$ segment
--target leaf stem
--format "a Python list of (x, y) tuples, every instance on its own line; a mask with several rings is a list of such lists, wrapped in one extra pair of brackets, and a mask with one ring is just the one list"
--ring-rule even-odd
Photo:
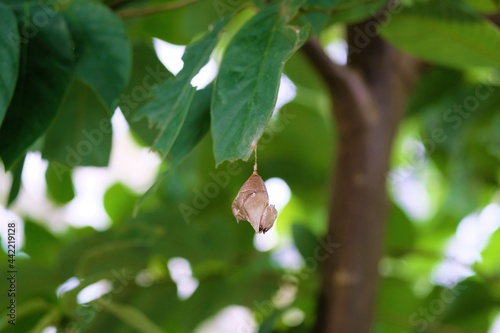
[(197, 3), (200, 0), (180, 0), (182, 1), (172, 2), (150, 7), (134, 9), (126, 10), (118, 12), (118, 16), (124, 19), (146, 16), (181, 8)]
[(301, 11), (306, 13), (309, 12), (322, 12), (327, 14), (331, 14), (340, 12), (344, 10), (347, 10), (358, 7), (362, 5), (367, 5), (372, 4), (376, 1), (374, 0), (361, 0), (356, 2), (348, 3), (331, 8), (318, 6), (308, 5), (306, 5), (300, 9)]
[(115, 0), (108, 5), (111, 9), (115, 11), (119, 9), (121, 7), (134, 0)]
[(254, 168), (254, 172), (252, 173), (257, 174), (257, 166), (258, 168), (257, 161), (257, 144), (255, 144), (254, 152), (255, 156)]

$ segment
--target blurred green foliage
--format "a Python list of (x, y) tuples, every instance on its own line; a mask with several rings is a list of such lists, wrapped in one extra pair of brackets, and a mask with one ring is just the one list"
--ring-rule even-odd
[[(157, 149), (165, 159), (156, 184), (140, 201), (139, 213), (132, 214), (140, 195), (119, 182), (109, 186), (102, 203), (112, 223), (106, 231), (70, 227), (64, 231), (51, 231), (50, 223), (35, 216), (23, 216), (24, 224), (16, 224), (18, 235), (24, 234), (24, 245), (16, 259), (16, 326), (8, 324), (6, 293), (9, 288), (7, 252), (0, 262), (1, 332), (42, 332), (45, 327), (54, 326), (58, 332), (193, 332), (200, 324), (231, 304), (251, 308), (261, 332), (310, 333), (314, 324), (321, 259), (317, 254), (323, 252), (336, 130), (330, 114), (329, 97), (313, 68), (297, 49), (308, 34), (319, 34), (323, 42), (340, 41), (346, 24), (362, 21), (386, 4), (382, 1), (274, 1), (270, 6), (263, 2), (208, 0), (170, 11), (122, 20), (115, 14), (167, 3), (160, 0), (58, 1), (0, 0), (0, 158), (14, 179), (6, 205), (14, 202), (22, 185), (21, 175), (27, 151), (41, 151), (49, 164), (46, 174), (47, 196), (55, 205), (65, 206), (74, 199), (73, 168), (81, 166), (107, 166), (113, 138), (109, 122), (116, 106), (121, 106), (137, 144)], [(388, 218), (374, 333), (429, 332), (487, 332), (500, 308), (500, 230), (496, 230), (472, 268), (472, 276), (448, 289), (433, 282), (434, 268), (447, 258), (446, 245), (465, 216), (477, 212), (498, 198), (500, 175), (500, 118), (499, 105), (500, 31), (482, 15), (498, 11), (498, 1), (405, 1), (406, 7), (393, 8), (381, 26), (382, 36), (393, 45), (427, 61), (430, 66), (412, 94), (394, 149), (390, 182), (393, 200)], [(259, 170), (262, 178), (280, 177), (289, 185), (293, 197), (281, 212), (275, 227), (280, 238), (279, 248), (294, 248), (303, 261), (302, 268), (288, 268), (279, 263), (280, 251), (256, 251), (250, 225), (238, 225), (231, 214), (231, 202), (253, 167), (244, 161), (223, 162), (249, 156), (251, 140), (263, 132), (259, 147)], [(431, 201), (430, 213), (423, 218), (412, 215), (393, 189), (416, 177), (424, 186)], [(183, 71), (175, 78), (158, 61), (152, 43), (152, 37), (188, 46)], [(182, 300), (167, 265), (170, 259), (186, 258), (199, 285), (191, 296)], [(214, 83), (196, 92), (189, 82), (211, 55), (222, 62), (220, 75)], [(296, 98), (272, 116), (282, 66), (296, 87)], [(90, 303), (78, 304), (77, 295), (86, 287), (104, 279), (112, 285), (108, 293)], [(305, 317), (294, 326), (284, 319), (288, 310), (300, 309)], [(57, 289), (71, 278), (80, 282), (72, 290)], [(247, 332), (249, 323), (241, 323), (238, 332)], [(146, 116), (155, 129), (136, 117)], [(207, 196), (209, 186), (218, 193)]]

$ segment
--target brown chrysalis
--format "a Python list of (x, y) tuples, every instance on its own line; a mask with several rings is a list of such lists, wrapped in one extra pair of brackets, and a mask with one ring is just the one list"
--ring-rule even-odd
[(241, 221), (248, 221), (257, 233), (265, 233), (273, 226), (277, 216), (277, 211), (274, 205), (269, 205), (269, 200), (267, 190), (263, 181), (257, 172), (257, 157), (255, 153), (255, 164), (253, 173), (241, 188), (232, 204), (232, 211), (238, 223)]

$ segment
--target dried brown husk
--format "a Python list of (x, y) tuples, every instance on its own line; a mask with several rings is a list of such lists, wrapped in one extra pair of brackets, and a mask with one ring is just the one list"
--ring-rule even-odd
[(241, 221), (248, 221), (257, 233), (265, 233), (273, 226), (277, 216), (277, 212), (274, 205), (269, 205), (269, 197), (264, 182), (255, 170), (254, 172), (242, 186), (232, 204), (232, 211), (238, 223)]

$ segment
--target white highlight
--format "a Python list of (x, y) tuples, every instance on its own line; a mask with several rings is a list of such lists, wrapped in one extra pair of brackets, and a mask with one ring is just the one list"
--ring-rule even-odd
[(77, 227), (91, 226), (98, 230), (104, 230), (110, 226), (110, 222), (103, 205), (103, 197), (107, 189), (115, 182), (121, 182), (137, 193), (141, 193), (147, 190), (154, 182), (157, 170), (161, 162), (160, 158), (146, 148), (139, 147), (132, 139), (127, 122), (119, 108), (112, 117), (113, 133), (112, 149), (108, 168), (82, 167), (75, 168), (73, 179), (75, 187), (75, 198), (67, 206), (65, 212), (65, 218), (70, 225)]
[(128, 124), (121, 111), (117, 110), (112, 118), (113, 132), (113, 148), (111, 154), (109, 166), (109, 175), (115, 179), (112, 181), (119, 181), (125, 184), (137, 193), (143, 193), (153, 184), (156, 178), (157, 170), (161, 164), (161, 160), (157, 154), (151, 152), (150, 148), (140, 147), (136, 144), (130, 134)]
[(17, 199), (14, 203), (11, 209), (21, 216), (34, 216), (38, 220), (45, 221), (46, 224), (54, 229), (57, 224), (60, 224), (54, 216), (54, 211), (57, 211), (53, 204), (47, 199), (46, 188), (45, 173), (48, 166), (48, 162), (42, 159), (40, 152), (28, 152), (25, 161), (21, 178), (22, 182), (21, 188)]
[(298, 250), (294, 244), (290, 243), (277, 249), (273, 254), (272, 252), (272, 257), (283, 269), (292, 270), (298, 270), (303, 267), (304, 263), (303, 259)]
[(169, 260), (167, 265), (172, 279), (177, 285), (178, 297), (182, 300), (189, 298), (196, 290), (199, 284), (198, 280), (192, 277), (192, 271), (190, 263), (185, 258), (176, 257)]
[[(11, 209), (21, 216), (35, 216), (38, 220), (42, 220), (52, 230), (58, 232), (64, 231), (68, 225), (78, 227), (91, 226), (99, 230), (106, 229), (110, 224), (109, 218), (104, 210), (102, 198), (108, 187), (115, 182), (121, 182), (137, 193), (143, 193), (154, 183), (158, 168), (161, 162), (159, 157), (147, 148), (139, 147), (130, 135), (128, 124), (118, 108), (112, 117), (113, 133), (113, 140), (109, 168), (79, 167), (75, 168), (73, 178), (75, 189), (75, 198), (68, 204), (62, 207), (54, 205), (47, 197), (46, 192), (45, 173), (48, 165), (47, 161), (43, 160), (40, 153), (28, 153), (26, 159), (22, 176), (22, 186), (17, 200)], [(12, 181), (9, 175), (2, 173), (0, 177), (0, 185), (6, 183), (5, 187), (0, 187), (0, 196), (6, 196), (9, 192), (3, 193), (4, 188), (8, 190)], [(22, 235), (18, 234), (15, 238), (22, 239)]]
[(427, 180), (423, 166), (425, 162), (425, 148), (421, 141), (413, 139), (406, 138), (403, 143), (403, 150), (410, 153), (413, 157), (411, 161), (392, 171), (391, 170), (390, 183), (393, 193), (393, 198), (405, 211), (413, 220), (417, 222), (429, 219), (433, 213), (432, 201), (425, 185)]
[(285, 325), (294, 327), (299, 325), (304, 321), (305, 315), (303, 311), (295, 307), (288, 310), (282, 315), (282, 319)]
[(335, 40), (326, 46), (326, 52), (330, 59), (336, 63), (337, 64), (341, 65), (345, 65), (347, 64), (348, 56), (348, 46), (345, 40)]
[(394, 198), (414, 220), (424, 220), (430, 217), (431, 213), (431, 201), (426, 188), (423, 182), (417, 178), (418, 176), (414, 174), (409, 174), (404, 180), (397, 182), (394, 191), (395, 191)]
[(232, 305), (225, 308), (220, 311), (213, 317), (201, 323), (194, 332), (197, 333), (219, 333), (223, 332), (240, 333), (256, 333), (258, 330), (258, 326), (249, 309), (241, 306)]
[[(8, 197), (11, 186), (13, 180), (11, 174), (4, 171), (0, 171), (0, 202), (6, 202)], [(1, 161), (0, 160), (0, 164), (3, 168), (3, 165)]]
[(273, 111), (273, 116), (285, 105), (292, 101), (296, 96), (297, 87), (295, 85), (286, 75), (282, 74), (280, 80), (280, 84), (279, 88), (278, 95), (275, 107)]
[(289, 306), (293, 303), (296, 298), (296, 295), (298, 290), (297, 286), (289, 283), (285, 283), (287, 284), (282, 284), (277, 292), (273, 297), (273, 302), (276, 308), (279, 309), (283, 309)]
[(175, 75), (176, 75), (180, 72), (184, 65), (182, 59), (186, 46), (182, 45), (178, 45), (172, 44), (162, 40), (154, 38), (153, 40), (156, 53), (159, 59), (168, 70)]
[(488, 333), (500, 333), (500, 312), (495, 319)]
[(279, 241), (279, 235), (275, 226), (272, 228), (264, 234), (256, 234), (254, 237), (254, 241), (253, 239), (254, 246), (257, 250), (262, 252), (266, 252), (274, 248), (278, 245)]
[(80, 285), (80, 281), (76, 277), (72, 277), (66, 281), (58, 287), (57, 287), (56, 291), (56, 295), (59, 297), (60, 297), (65, 293), (74, 289)]
[(98, 230), (106, 229), (111, 224), (103, 206), (103, 196), (107, 188), (112, 184), (112, 180), (109, 176), (107, 170), (102, 168), (86, 167), (75, 168), (73, 176), (73, 180), (75, 188), (75, 198), (66, 206), (66, 217), (69, 224), (76, 227), (80, 227), (91, 226)]
[(472, 214), (465, 217), (460, 223), (454, 236), (448, 243), (445, 252), (447, 259), (438, 266), (434, 273), (433, 279), (435, 283), (449, 287), (454, 286), (462, 280), (474, 274), (470, 267), (476, 262), (481, 260), (481, 253), (488, 243), (491, 236), (500, 226), (500, 206), (493, 203), (484, 208), (480, 214)]
[[(271, 178), (265, 181), (265, 185), (267, 189), (269, 197), (269, 203), (274, 205), (279, 213), (284, 208), (291, 198), (291, 191), (289, 186), (283, 179), (275, 177), (276, 178)], [(266, 234), (256, 234), (254, 238), (254, 245), (256, 249), (262, 252), (268, 251), (274, 248), (279, 244), (280, 239), (275, 225), (274, 227), (269, 230)]]
[(191, 85), (197, 88), (197, 90), (203, 89), (215, 79), (218, 73), (219, 68), (216, 62), (211, 58), (208, 63), (199, 71), (197, 75), (195, 75), (191, 81)]
[(112, 285), (110, 281), (106, 280), (101, 280), (88, 286), (83, 289), (79, 292), (77, 296), (77, 300), (78, 304), (85, 304), (93, 301), (112, 291)]
[(46, 190), (45, 173), (48, 166), (48, 161), (42, 160), (40, 152), (29, 152), (26, 157), (22, 173), (22, 182), (23, 186), (27, 189), (28, 194), (33, 197), (38, 198), (45, 196)]
[[(181, 71), (184, 65), (182, 58), (187, 47), (183, 45), (175, 45), (159, 39), (154, 39), (154, 44), (155, 50), (159, 59), (169, 71), (176, 75)], [(198, 89), (202, 89), (215, 79), (218, 72), (218, 67), (216, 62), (211, 58), (208, 63), (203, 67), (201, 69), (196, 76), (194, 76), (190, 83), (194, 87)]]
[(274, 204), (278, 212), (284, 208), (291, 198), (291, 190), (287, 183), (282, 179), (277, 177), (273, 177), (265, 181), (265, 185), (267, 189), (269, 197), (269, 203)]
[(4, 209), (4, 207), (0, 205), (0, 234), (2, 247), (7, 254), (8, 242), (9, 227), (9, 223), (15, 223), (15, 237), (16, 255), (19, 255), (24, 244), (24, 223), (22, 219), (18, 215), (11, 211)]

